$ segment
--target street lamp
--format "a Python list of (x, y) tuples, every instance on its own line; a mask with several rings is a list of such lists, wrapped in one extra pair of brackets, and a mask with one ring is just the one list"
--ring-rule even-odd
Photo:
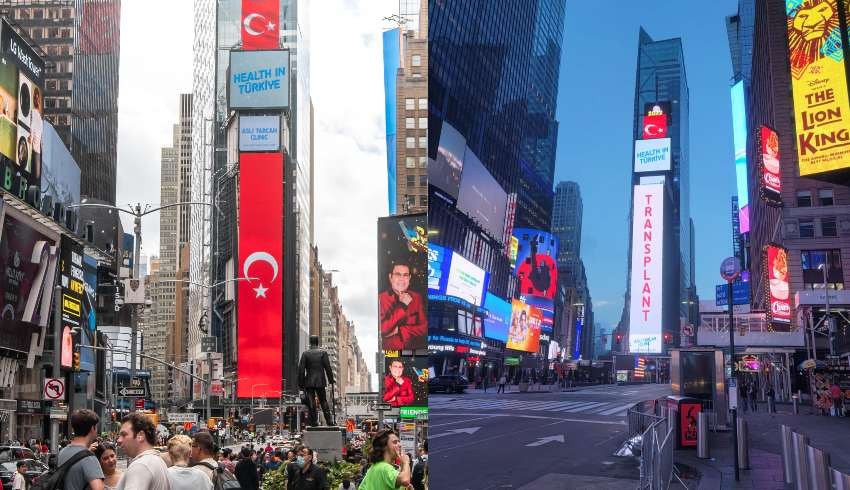
[(252, 385), (251, 390), (251, 418), (253, 421), (254, 413), (254, 391), (255, 387), (260, 386), (266, 386), (269, 384), (265, 383), (258, 383), (260, 384), (256, 384)]

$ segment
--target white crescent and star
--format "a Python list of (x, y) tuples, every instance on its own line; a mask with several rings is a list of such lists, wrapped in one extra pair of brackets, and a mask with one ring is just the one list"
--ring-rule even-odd
[[(275, 258), (267, 252), (263, 251), (258, 251), (249, 255), (245, 260), (243, 264), (243, 273), (244, 277), (250, 277), (249, 272), (251, 265), (255, 262), (260, 261), (268, 263), (273, 268), (273, 278), (268, 282), (273, 283), (278, 275), (278, 264)], [(253, 289), (256, 294), (256, 298), (262, 297), (266, 298), (266, 292), (269, 290), (260, 283), (258, 287)]]
[[(243, 21), (243, 26), (245, 30), (249, 35), (254, 36), (258, 36), (271, 31), (275, 29), (275, 24), (268, 20), (261, 14), (256, 13), (252, 13), (244, 17)], [(266, 30), (260, 31), (255, 30), (251, 27), (251, 23), (257, 18), (261, 19)]]
[(664, 130), (658, 127), (657, 125), (653, 124), (646, 124), (644, 130), (648, 135), (652, 136), (656, 136), (663, 135), (664, 131)]

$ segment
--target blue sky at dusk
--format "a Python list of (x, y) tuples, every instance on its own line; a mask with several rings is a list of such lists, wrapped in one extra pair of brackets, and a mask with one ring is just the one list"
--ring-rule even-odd
[(642, 25), (654, 40), (682, 37), (690, 97), (690, 200), (696, 235), (696, 283), (700, 299), (714, 299), (714, 285), (719, 283), (719, 262), (731, 254), (731, 229), (730, 198), (735, 194), (730, 95), (731, 64), (724, 17), (736, 13), (737, 0), (702, 2), (666, 0), (642, 2), (616, 0), (608, 2), (567, 2), (557, 115), (560, 125), (555, 181), (570, 180), (579, 182), (584, 206), (581, 254), (586, 267), (596, 320), (607, 329), (616, 325), (621, 315), (626, 287), (630, 180), (632, 161), (632, 128), (638, 32)]

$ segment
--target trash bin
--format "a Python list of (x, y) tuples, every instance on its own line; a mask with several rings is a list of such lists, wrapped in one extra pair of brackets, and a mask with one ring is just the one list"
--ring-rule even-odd
[(674, 427), (676, 436), (676, 449), (693, 448), (697, 448), (698, 442), (698, 434), (697, 421), (702, 409), (701, 403), (699, 399), (687, 397), (670, 395), (666, 397), (666, 403), (668, 411), (672, 410), (675, 411), (675, 419), (671, 421)]
[(705, 459), (710, 458), (708, 436), (708, 426), (709, 424), (707, 412), (700, 412), (698, 416), (698, 444), (697, 448), (698, 454), (697, 453), (698, 458)]

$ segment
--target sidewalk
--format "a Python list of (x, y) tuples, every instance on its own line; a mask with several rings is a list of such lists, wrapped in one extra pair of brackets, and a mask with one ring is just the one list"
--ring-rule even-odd
[[(617, 386), (613, 384), (584, 384), (576, 386), (564, 388), (556, 384), (529, 384), (528, 390), (524, 392), (520, 391), (518, 385), (506, 385), (504, 394), (539, 393), (571, 392), (580, 391), (587, 388), (606, 386)], [(485, 389), (470, 388), (466, 388), (466, 393), (475, 394), (485, 394)], [(496, 394), (498, 390), (498, 384), (488, 386), (486, 393), (487, 395)], [(473, 384), (468, 385), (473, 387)], [(503, 393), (498, 393), (499, 396)]]
[(676, 451), (675, 462), (697, 469), (702, 475), (697, 488), (703, 489), (730, 488), (755, 489), (785, 489), (782, 458), (782, 446), (779, 427), (784, 424), (809, 436), (811, 445), (829, 453), (832, 467), (844, 472), (850, 472), (850, 453), (846, 449), (846, 437), (850, 430), (850, 418), (810, 415), (808, 407), (801, 407), (799, 415), (793, 415), (791, 405), (777, 405), (778, 414), (767, 414), (764, 404), (759, 404), (760, 412), (739, 414), (748, 424), (750, 447), (750, 470), (740, 470), (740, 481), (736, 483), (734, 479), (733, 451), (730, 431), (713, 433), (709, 431), (710, 459), (704, 460), (697, 458), (695, 449)]

